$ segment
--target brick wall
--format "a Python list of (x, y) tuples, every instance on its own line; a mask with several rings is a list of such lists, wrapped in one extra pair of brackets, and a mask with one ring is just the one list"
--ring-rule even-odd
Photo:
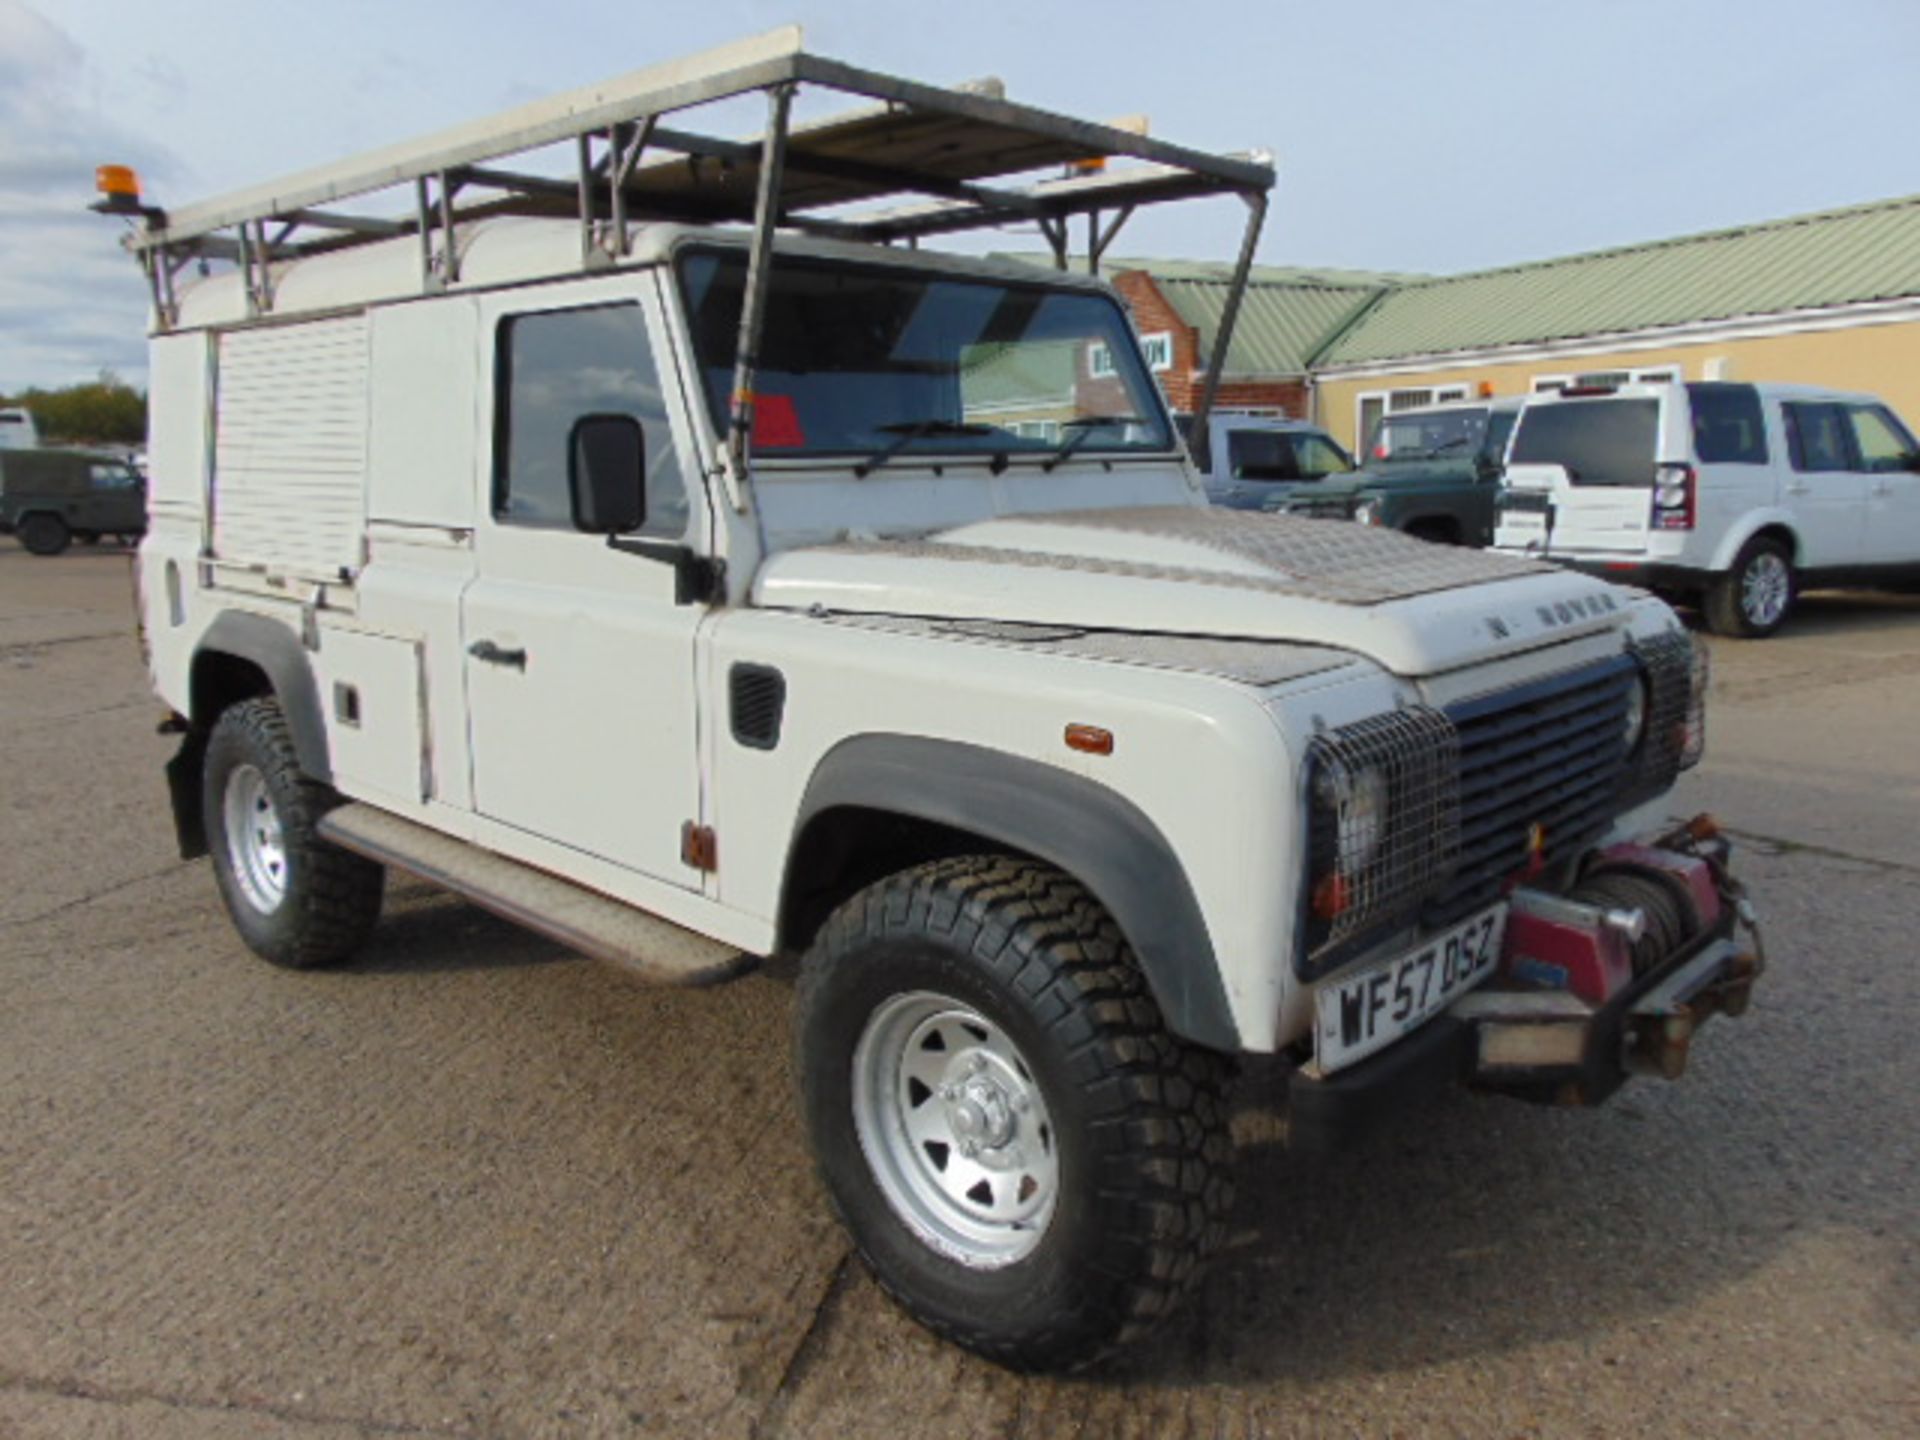
[[(1200, 337), (1196, 328), (1186, 324), (1164, 297), (1150, 275), (1140, 270), (1113, 274), (1111, 281), (1131, 307), (1137, 330), (1144, 335), (1167, 331), (1173, 338), (1173, 367), (1155, 375), (1174, 410), (1190, 412), (1197, 406), (1203, 386), (1202, 370), (1207, 357), (1200, 352), (1202, 343), (1211, 344), (1212, 337)], [(1215, 400), (1216, 408), (1280, 409), (1293, 418), (1306, 418), (1308, 407), (1308, 388), (1304, 377), (1278, 377), (1268, 380), (1240, 380), (1223, 383)]]

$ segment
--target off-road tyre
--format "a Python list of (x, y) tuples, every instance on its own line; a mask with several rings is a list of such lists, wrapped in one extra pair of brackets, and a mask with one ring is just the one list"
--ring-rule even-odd
[[(267, 697), (236, 703), (221, 714), (208, 739), (203, 768), (203, 817), (218, 888), (237, 931), (256, 954), (281, 967), (305, 969), (343, 962), (361, 947), (379, 918), (385, 868), (321, 839), (315, 829), (322, 816), (341, 801), (335, 792), (301, 772), (292, 738), (279, 702)], [(266, 891), (277, 888), (278, 900), (269, 904), (261, 878), (247, 879), (247, 840), (238, 839), (231, 823), (230, 793), (251, 792), (258, 805), (247, 808), (269, 824), (277, 824), (276, 849), (280, 862), (265, 879)]]
[[(1224, 1237), (1232, 1198), (1232, 1147), (1227, 1128), (1228, 1062), (1171, 1034), (1116, 923), (1080, 884), (1049, 866), (1012, 858), (976, 855), (932, 862), (876, 883), (848, 900), (827, 921), (803, 961), (796, 1004), (796, 1052), (803, 1109), (821, 1182), (873, 1275), (904, 1309), (934, 1332), (1001, 1365), (1028, 1371), (1080, 1368), (1143, 1336), (1174, 1311)], [(882, 1187), (862, 1141), (854, 1106), (862, 1038), (890, 1006), (928, 994), (976, 1012), (1010, 1038), (1032, 1072), (1037, 1112), (1049, 1117), (1058, 1165), (1054, 1206), (1030, 1252), (995, 1268), (980, 1268), (938, 1251), (915, 1231)]]
[[(1788, 547), (1777, 539), (1760, 535), (1746, 544), (1727, 573), (1714, 578), (1705, 594), (1703, 612), (1709, 628), (1716, 634), (1740, 638), (1763, 638), (1776, 632), (1791, 614), (1798, 596), (1798, 578), (1794, 572)], [(1763, 595), (1774, 593), (1774, 586), (1781, 586), (1777, 605), (1763, 602)]]
[(65, 551), (71, 543), (72, 535), (63, 519), (51, 513), (37, 512), (20, 519), (17, 528), (18, 538), (23, 548), (33, 555), (45, 557), (55, 556)]

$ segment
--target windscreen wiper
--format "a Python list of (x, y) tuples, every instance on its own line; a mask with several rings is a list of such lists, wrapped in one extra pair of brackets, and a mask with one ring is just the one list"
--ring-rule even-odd
[(1050, 472), (1082, 446), (1095, 430), (1118, 425), (1147, 423), (1138, 415), (1096, 415), (1079, 417), (1062, 422), (1062, 428), (1074, 431), (1041, 465), (1043, 472)]
[(869, 459), (856, 465), (853, 470), (855, 478), (863, 478), (881, 468), (897, 456), (906, 446), (919, 439), (935, 437), (980, 437), (994, 433), (994, 427), (977, 424), (952, 421), (938, 416), (920, 420), (887, 423), (874, 427), (879, 431), (896, 436), (892, 443)]

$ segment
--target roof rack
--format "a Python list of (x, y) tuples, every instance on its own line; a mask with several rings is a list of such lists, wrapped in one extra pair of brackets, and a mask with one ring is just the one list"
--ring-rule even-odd
[[(753, 226), (731, 448), (742, 470), (751, 418), (752, 367), (775, 228), (886, 245), (1020, 221), (1038, 225), (1065, 270), (1070, 219), (1086, 216), (1085, 252), (1092, 271), (1127, 219), (1142, 205), (1220, 194), (1239, 194), (1252, 210), (1207, 384), (1219, 373), (1275, 174), (1265, 154), (1216, 156), (1162, 142), (1123, 126), (1085, 122), (1005, 100), (997, 81), (950, 89), (897, 78), (807, 53), (798, 25), (679, 59), (453, 128), (172, 211), (115, 198), (95, 208), (142, 217), (127, 241), (148, 275), (158, 330), (177, 322), (176, 278), (186, 266), (206, 259), (230, 260), (241, 270), (251, 314), (271, 313), (276, 263), (409, 235), (417, 237), (423, 292), (459, 281), (458, 226), (502, 214), (571, 218), (579, 225), (583, 269), (616, 263), (630, 253), (633, 224), (653, 219)], [(668, 123), (675, 113), (756, 92), (767, 95), (768, 121), (762, 136), (741, 142), (691, 132)], [(791, 102), (802, 85), (855, 97), (868, 103), (824, 120), (790, 124)], [(511, 167), (516, 158), (569, 141), (574, 145), (577, 172), (567, 180)], [(412, 215), (402, 218), (336, 207), (384, 195), (388, 211), (410, 188)], [(993, 184), (1055, 167), (1059, 176), (1034, 183)], [(1141, 162), (1108, 169), (1112, 157)]]

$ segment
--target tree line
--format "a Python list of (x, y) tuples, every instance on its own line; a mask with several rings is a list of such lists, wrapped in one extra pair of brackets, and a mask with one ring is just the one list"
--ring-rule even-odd
[(110, 371), (102, 371), (96, 380), (56, 389), (31, 388), (10, 397), (0, 396), (0, 406), (24, 408), (31, 413), (43, 443), (112, 444), (144, 445), (147, 427), (147, 397)]

